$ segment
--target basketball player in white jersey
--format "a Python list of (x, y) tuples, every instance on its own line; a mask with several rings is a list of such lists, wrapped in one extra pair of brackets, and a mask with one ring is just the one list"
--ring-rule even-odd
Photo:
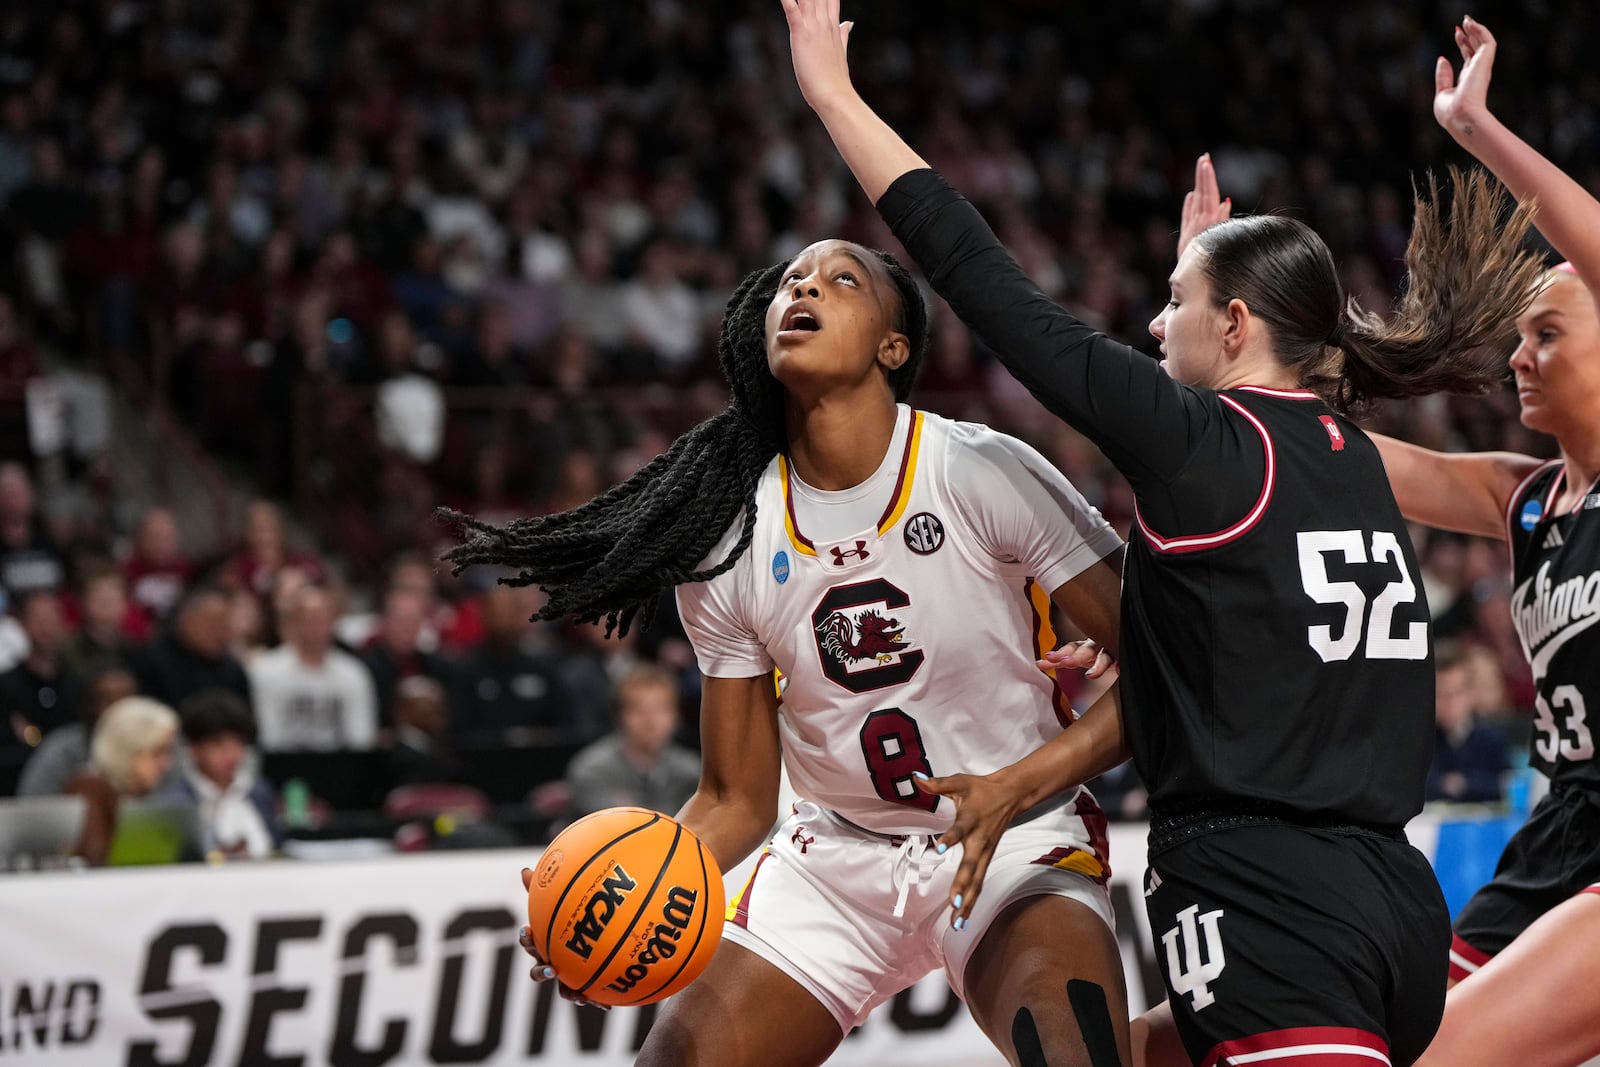
[[(1116, 648), (1121, 541), (1060, 474), (1028, 446), (984, 427), (953, 422), (903, 405), (926, 341), (926, 313), (913, 280), (890, 256), (829, 240), (809, 247), (791, 263), (752, 275), (731, 299), (718, 352), (735, 397), (729, 411), (694, 429), (630, 482), (572, 512), (478, 531), (453, 560), (515, 565), (551, 595), (543, 612), (628, 622), (672, 584), (703, 674), (702, 785), (678, 816), (728, 870), (766, 841), (749, 882), (732, 900), (718, 955), (697, 983), (668, 1002), (639, 1056), (639, 1064), (819, 1065), (873, 1008), (929, 973), (941, 970), (1012, 1064), (1099, 1066), (1129, 1062), (1126, 997), (1112, 925), (1104, 817), (1088, 791), (1073, 789), (1018, 815), (999, 843), (977, 908), (958, 926), (949, 922), (950, 882), (961, 857), (934, 840), (950, 825), (953, 803), (917, 789), (919, 777), (996, 771), (1071, 725), (1071, 711), (1036, 660), (1053, 645), (1051, 601), (1093, 639)], [(774, 835), (780, 757), (801, 800)], [(786, 680), (781, 702), (771, 680), (775, 667)]]

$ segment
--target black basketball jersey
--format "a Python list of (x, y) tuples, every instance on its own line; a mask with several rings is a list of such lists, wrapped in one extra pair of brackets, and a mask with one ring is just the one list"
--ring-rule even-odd
[(1513, 494), (1506, 512), (1513, 579), (1511, 606), (1514, 624), (1530, 664), (1536, 688), (1536, 712), (1530, 746), (1530, 763), (1554, 782), (1600, 791), (1600, 760), (1596, 759), (1595, 724), (1589, 717), (1588, 700), (1595, 700), (1600, 713), (1600, 591), (1600, 487), (1592, 486), (1576, 510), (1563, 515), (1552, 514), (1552, 505), (1565, 488), (1565, 466), (1555, 460), (1531, 474)]
[(1027, 278), (971, 204), (931, 169), (900, 176), (878, 201), (877, 209), (939, 293), (1009, 371), (1050, 410), (1088, 436), (1130, 481), (1141, 523), (1129, 542), (1122, 599), (1121, 694), (1125, 730), (1157, 815), (1171, 818), (1199, 811), (1268, 806), (1331, 822), (1401, 825), (1420, 810), (1433, 741), (1434, 685), (1428, 614), (1414, 553), (1376, 447), (1311, 393), (1240, 388), (1220, 393), (1175, 382), (1154, 360), (1103, 334), (1054, 302)]
[(1128, 549), (1123, 603), (1122, 708), (1137, 767), (1152, 787), (1151, 807), (1160, 817), (1255, 802), (1340, 822), (1401, 825), (1420, 810), (1433, 739), (1433, 671), (1428, 612), (1414, 552), (1376, 448), (1365, 434), (1311, 394), (1240, 388), (1216, 396), (1262, 442), (1266, 470), (1189, 469), (1184, 480), (1210, 481), (1237, 499), (1241, 475), (1260, 479), (1256, 506), (1232, 526), (1209, 534), (1174, 536), (1151, 528), (1141, 515)]

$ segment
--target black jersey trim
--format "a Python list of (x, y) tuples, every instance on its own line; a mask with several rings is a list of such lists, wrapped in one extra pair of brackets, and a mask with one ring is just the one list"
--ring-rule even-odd
[(1263, 443), (1265, 467), (1261, 492), (1255, 504), (1243, 519), (1231, 526), (1213, 533), (1172, 538), (1165, 538), (1153, 531), (1145, 521), (1136, 502), (1135, 517), (1140, 529), (1156, 551), (1176, 554), (1203, 550), (1221, 546), (1242, 537), (1261, 520), (1267, 510), (1275, 483), (1275, 452), (1271, 437), (1265, 425), (1243, 405), (1227, 396), (1219, 396), (1220, 400), (1243, 416), (1257, 431)]
[(1520, 481), (1509, 498), (1504, 513), (1504, 521), (1507, 532), (1507, 545), (1514, 545), (1516, 534), (1515, 519), (1522, 501), (1523, 495), (1532, 483), (1550, 469), (1553, 465), (1561, 463), (1559, 459), (1543, 462)]

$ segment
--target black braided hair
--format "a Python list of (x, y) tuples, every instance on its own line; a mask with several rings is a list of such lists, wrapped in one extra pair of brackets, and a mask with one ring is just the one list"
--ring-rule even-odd
[[(548, 598), (534, 619), (569, 618), (590, 624), (606, 618), (607, 632), (625, 635), (636, 618), (648, 627), (661, 593), (681, 583), (707, 581), (731, 569), (752, 541), (756, 516), (755, 491), (764, 470), (785, 445), (784, 392), (767, 367), (765, 315), (787, 263), (749, 273), (729, 299), (717, 348), (719, 363), (733, 395), (729, 407), (683, 434), (665, 451), (624, 482), (576, 508), (558, 514), (521, 518), (498, 528), (451, 509), (439, 509), (440, 516), (465, 528), (467, 538), (442, 556), (457, 573), (474, 564), (518, 568), (518, 574), (499, 580), (511, 586), (539, 585)], [(928, 342), (928, 313), (915, 280), (892, 255), (876, 250), (899, 294), (900, 311), (894, 326), (910, 340), (910, 356), (887, 376), (896, 401), (907, 399)], [(740, 536), (725, 558), (707, 569), (696, 569), (743, 511)]]

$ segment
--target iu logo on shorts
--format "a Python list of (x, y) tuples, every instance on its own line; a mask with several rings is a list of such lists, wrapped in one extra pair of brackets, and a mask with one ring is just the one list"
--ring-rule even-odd
[[(1206, 986), (1221, 975), (1225, 967), (1224, 949), (1217, 927), (1223, 913), (1222, 908), (1198, 915), (1198, 905), (1192, 905), (1177, 915), (1179, 925), (1164, 933), (1161, 938), (1165, 947), (1169, 983), (1176, 996), (1191, 995), (1194, 1010), (1199, 1011), (1213, 1003), (1216, 998)], [(1183, 959), (1180, 963), (1179, 939), (1181, 938)]]

